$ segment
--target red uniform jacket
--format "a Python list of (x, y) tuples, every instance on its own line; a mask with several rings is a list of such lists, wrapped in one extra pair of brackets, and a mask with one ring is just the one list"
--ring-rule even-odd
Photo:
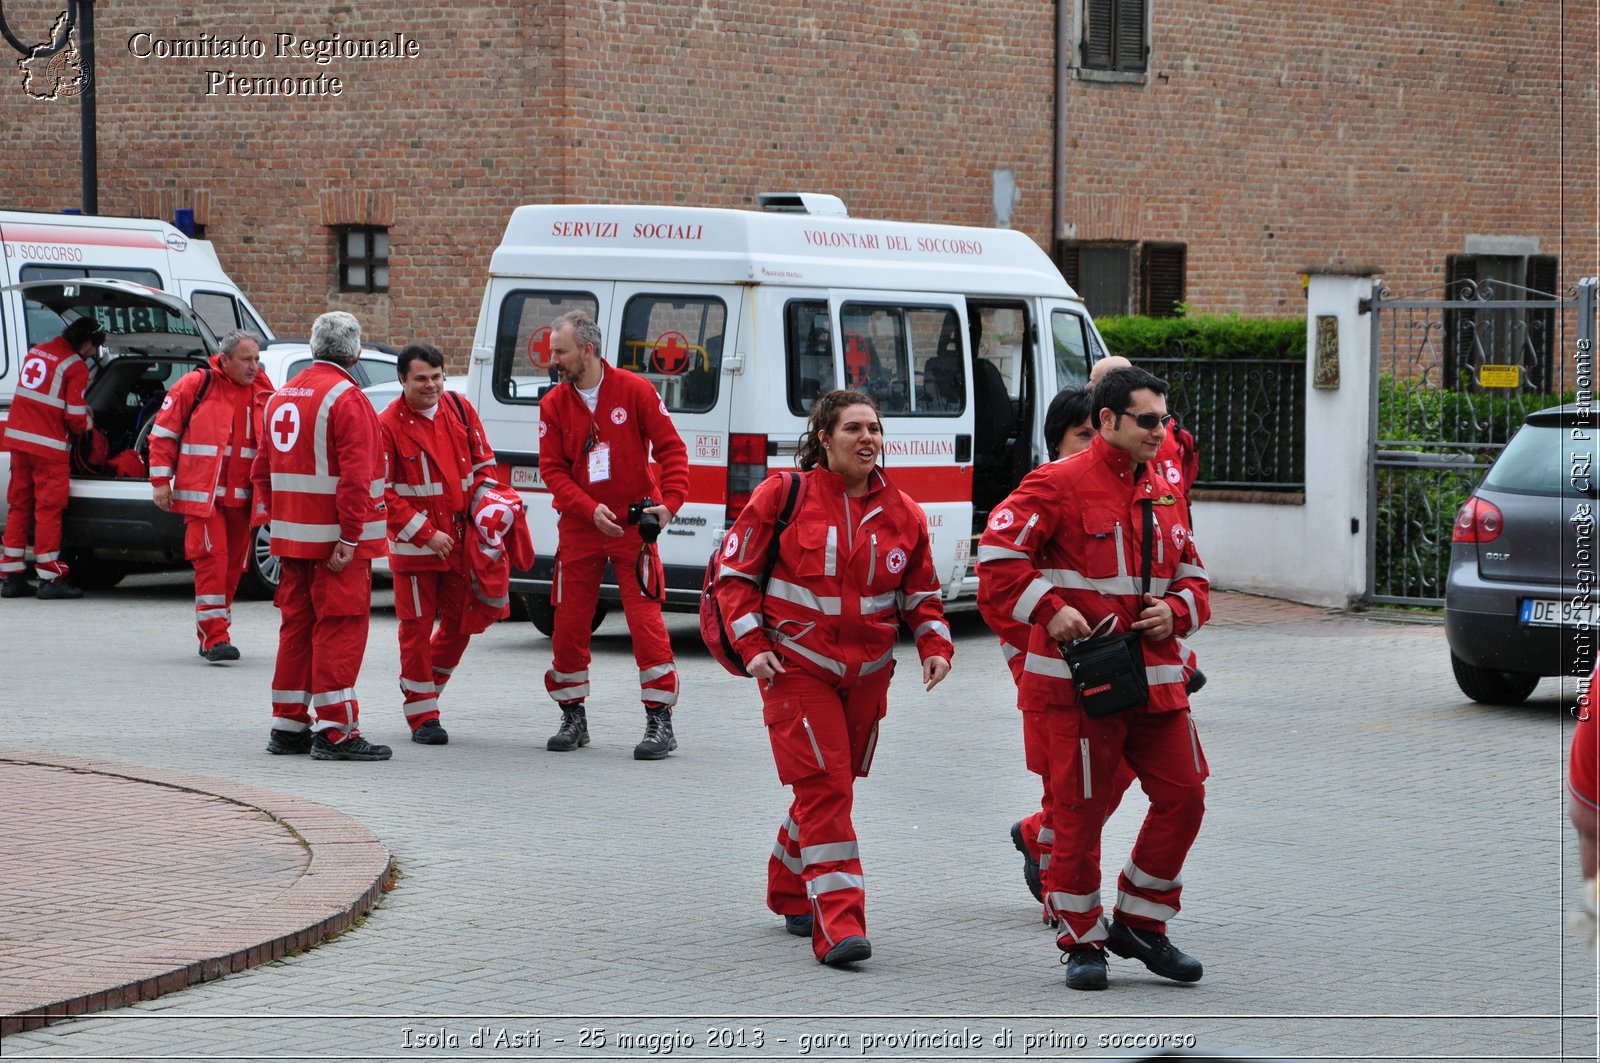
[[(606, 364), (595, 411), (591, 412), (573, 385), (561, 384), (541, 398), (539, 430), (540, 472), (563, 522), (592, 526), (596, 505), (603, 503), (611, 509), (619, 524), (624, 522), (628, 507), (648, 496), (676, 514), (686, 498), (688, 486), (687, 451), (658, 393), (649, 382), (634, 373)], [(609, 445), (609, 478), (599, 483), (590, 480), (591, 434), (595, 445)], [(650, 464), (652, 453), (660, 475)]]
[[(432, 419), (411, 409), (402, 394), (379, 415), (390, 480), (386, 493), (389, 558), (395, 572), (463, 570), (471, 498), (478, 484), (492, 476), (496, 462), (475, 409), (457, 394), (443, 394)], [(457, 543), (449, 559), (441, 559), (424, 545), (441, 529)]]
[[(241, 507), (249, 504), (251, 470), (257, 450), (262, 412), (274, 388), (264, 372), (258, 374), (249, 387), (234, 384), (220, 368), (221, 354), (217, 354), (203, 372), (187, 372), (165, 396), (151, 432), (149, 479), (154, 486), (172, 483), (172, 511), (204, 517), (211, 514), (216, 506)], [(210, 380), (197, 407), (194, 399), (209, 374)]]
[(317, 360), (277, 391), (268, 402), (264, 416), (263, 439), (251, 474), (256, 503), (252, 523), (271, 523), (271, 550), (275, 556), (319, 560), (329, 557), (337, 541), (355, 545), (355, 559), (371, 559), (384, 553), (386, 522), (384, 453), (376, 413), (351, 374), (331, 361)]
[(1092, 627), (1108, 615), (1118, 617), (1117, 631), (1129, 631), (1143, 609), (1140, 592), (1143, 536), (1142, 499), (1151, 498), (1155, 529), (1150, 592), (1173, 608), (1174, 632), (1168, 639), (1142, 641), (1152, 712), (1188, 707), (1184, 665), (1177, 638), (1194, 634), (1209, 617), (1209, 582), (1191, 535), (1187, 505), (1182, 494), (1146, 465), (1135, 466), (1130, 456), (1097, 437), (1086, 451), (1036, 469), (991, 514), (979, 550), (980, 609), (991, 624), (1026, 623), (1032, 627), (1019, 688), (1023, 700), (1051, 707), (1078, 705), (1067, 666), (1044, 626), (1064, 605), (1076, 608)]
[(86, 432), (88, 410), (83, 397), (88, 378), (88, 366), (72, 349), (64, 337), (58, 337), (31, 349), (22, 361), (15, 393), (3, 436), (7, 449), (66, 464), (70, 461), (70, 437)]
[(930, 554), (926, 518), (920, 507), (875, 469), (866, 496), (849, 499), (842, 478), (820, 467), (807, 472), (803, 501), (780, 539), (780, 550), (763, 598), (757, 586), (767, 560), (769, 543), (784, 494), (783, 479), (771, 476), (758, 487), (725, 540), (715, 593), (739, 654), (747, 665), (759, 653), (777, 648), (789, 667), (800, 667), (835, 685), (843, 686), (889, 665), (902, 618), (913, 633), (921, 659), (938, 656), (953, 660), (953, 644), (943, 614), (939, 585)]

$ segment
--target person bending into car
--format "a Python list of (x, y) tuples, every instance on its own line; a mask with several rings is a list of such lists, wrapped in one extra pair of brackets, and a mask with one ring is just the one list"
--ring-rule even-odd
[(370, 613), (372, 558), (383, 555), (386, 540), (385, 465), (377, 414), (350, 371), (360, 353), (360, 322), (347, 312), (330, 312), (317, 317), (311, 330), (312, 363), (273, 394), (265, 409), (262, 444), (251, 474), (256, 500), (253, 522), (270, 524), (270, 552), (281, 560), (282, 574), (274, 601), (281, 615), (278, 651), (272, 683), (272, 719), (267, 750), (271, 754), (309, 754), (314, 760), (389, 760), (391, 748), (368, 742), (358, 730), (359, 705), (354, 688), (366, 647)]
[[(4, 442), (11, 455), (8, 495), (9, 514), (0, 551), (0, 598), (34, 597), (46, 600), (82, 598), (82, 591), (67, 581), (68, 567), (61, 559), (62, 519), (69, 500), (72, 440), (92, 428), (92, 415), (83, 398), (88, 377), (87, 359), (94, 357), (107, 335), (93, 317), (83, 317), (70, 322), (60, 336), (30, 349), (23, 360), (4, 432)], [(24, 558), (31, 534), (35, 553), (33, 566), (41, 582), (37, 589), (26, 579)]]
[(251, 470), (258, 447), (262, 411), (274, 388), (260, 366), (260, 344), (247, 333), (232, 331), (220, 341), (220, 349), (203, 369), (185, 374), (164, 397), (150, 433), (150, 479), (155, 506), (185, 516), (185, 554), (195, 570), (194, 610), (200, 655), (213, 664), (240, 659), (240, 653), (230, 640), (231, 609), (253, 536), (250, 524)]
[[(1165, 382), (1138, 368), (1109, 371), (1093, 391), (1098, 434), (1086, 451), (1036, 469), (991, 514), (979, 546), (980, 603), (1031, 626), (1018, 695), (1040, 706), (1048, 734), (1054, 840), (1044, 879), (1046, 911), (1058, 920), (1057, 946), (1067, 954), (1066, 984), (1071, 989), (1094, 990), (1107, 987), (1106, 947), (1176, 981), (1198, 981), (1202, 963), (1178, 950), (1166, 935), (1166, 922), (1179, 911), (1181, 867), (1203, 820), (1207, 765), (1190, 715), (1178, 634), (1193, 635), (1209, 617), (1209, 584), (1191, 536), (1186, 500), (1152, 468), (1168, 423)], [(1142, 703), (1108, 715), (1089, 717), (1060, 647), (1088, 635), (1110, 617), (1117, 632), (1137, 631), (1148, 695)], [(1130, 857), (1119, 878), (1117, 901), (1109, 927), (1102, 920), (1100, 850), (1114, 774), (1125, 757), (1152, 802)], [(1140, 575), (1149, 541), (1151, 591), (1143, 593)]]
[[(546, 689), (561, 708), (560, 730), (546, 742), (550, 751), (572, 751), (590, 743), (585, 704), (591, 689), (589, 674), (591, 623), (607, 558), (612, 561), (632, 642), (646, 718), (644, 737), (634, 749), (635, 760), (660, 760), (677, 747), (671, 714), (679, 695), (679, 679), (658, 598), (642, 593), (637, 572), (643, 541), (636, 523), (628, 520), (629, 508), (648, 498), (655, 503), (645, 509), (665, 528), (686, 498), (688, 483), (687, 451), (662, 399), (648, 380), (603, 360), (601, 331), (586, 313), (574, 310), (555, 320), (550, 337), (552, 363), (562, 381), (541, 398), (539, 429), (540, 475), (551, 492), (559, 518), (553, 594), (555, 609), (552, 667), (545, 674)], [(658, 590), (661, 570), (654, 566)], [(660, 466), (659, 481), (651, 464)]]
[(789, 487), (784, 477), (770, 477), (758, 487), (725, 539), (714, 594), (748, 673), (757, 679), (779, 781), (793, 790), (793, 800), (768, 863), (768, 906), (794, 935), (810, 937), (816, 960), (834, 966), (868, 959), (863, 872), (851, 817), (854, 780), (869, 773), (895, 662), (893, 652), (901, 622), (912, 632), (922, 664), (922, 681), (930, 692), (948, 674), (954, 650), (931, 557), (925, 512), (878, 467), (884, 439), (877, 407), (864, 392), (833, 390), (818, 398), (798, 450), (802, 491), (767, 577), (773, 529)]
[(444, 394), (444, 354), (432, 345), (412, 344), (399, 351), (396, 369), (404, 391), (379, 414), (390, 479), (387, 493), (389, 565), (395, 577), (395, 604), (399, 620), (400, 682), (406, 717), (414, 742), (426, 745), (446, 745), (449, 735), (440, 723), (439, 696), (472, 638), (462, 622), (472, 592), (467, 568), (468, 528), (477, 487), (494, 476), (495, 460), (477, 413), (459, 394)]

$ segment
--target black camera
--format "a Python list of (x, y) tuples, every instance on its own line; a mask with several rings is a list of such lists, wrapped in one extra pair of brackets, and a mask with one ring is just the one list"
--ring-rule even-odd
[(660, 518), (648, 510), (658, 504), (647, 496), (640, 501), (630, 505), (627, 516), (627, 523), (638, 526), (640, 536), (644, 543), (653, 544), (658, 538), (662, 529)]

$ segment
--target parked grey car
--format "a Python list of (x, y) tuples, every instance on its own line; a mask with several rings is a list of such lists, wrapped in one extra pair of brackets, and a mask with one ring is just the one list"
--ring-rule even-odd
[(1454, 527), (1445, 603), (1446, 633), (1455, 677), (1463, 693), (1485, 704), (1515, 705), (1529, 697), (1541, 677), (1586, 674), (1594, 662), (1596, 597), (1595, 515), (1600, 479), (1597, 411), (1568, 405), (1531, 413), (1458, 514)]

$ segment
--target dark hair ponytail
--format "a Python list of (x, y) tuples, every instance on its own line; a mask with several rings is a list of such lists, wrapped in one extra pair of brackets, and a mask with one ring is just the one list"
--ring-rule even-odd
[(810, 413), (805, 434), (800, 438), (797, 450), (797, 462), (802, 471), (820, 467), (827, 468), (826, 456), (820, 436), (833, 431), (837, 424), (840, 412), (845, 408), (854, 405), (865, 405), (872, 408), (875, 415), (880, 414), (876, 402), (864, 393), (850, 390), (832, 390), (821, 395), (814, 404)]

